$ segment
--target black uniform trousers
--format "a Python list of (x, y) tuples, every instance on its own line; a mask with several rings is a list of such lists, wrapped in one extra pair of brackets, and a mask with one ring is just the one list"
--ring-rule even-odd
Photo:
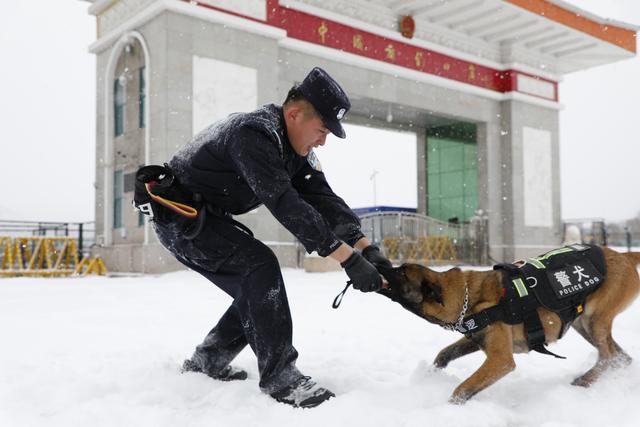
[(178, 223), (166, 225), (154, 223), (156, 233), (162, 245), (187, 267), (201, 274), (233, 298), (233, 302), (201, 344), (197, 346), (192, 359), (205, 372), (216, 373), (226, 367), (248, 343), (257, 357), (260, 379), (260, 388), (267, 393), (273, 393), (294, 382), (302, 376), (294, 365), (298, 355), (292, 344), (292, 320), (279, 263), (273, 251), (261, 242), (223, 217), (208, 215), (203, 229), (195, 239), (187, 240), (183, 236), (186, 225)]

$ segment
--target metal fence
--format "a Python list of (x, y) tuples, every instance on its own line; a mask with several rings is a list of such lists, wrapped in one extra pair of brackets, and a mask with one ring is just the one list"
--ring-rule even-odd
[(95, 222), (46, 222), (24, 221), (0, 220), (0, 237), (68, 237), (77, 239), (77, 247), (78, 255), (82, 257), (89, 256), (90, 249), (95, 243)]
[(607, 230), (607, 241), (609, 246), (620, 248), (624, 248), (628, 251), (637, 251), (640, 246), (640, 231), (637, 231), (630, 227), (624, 227), (615, 229)]
[(604, 219), (598, 218), (589, 218), (587, 219), (575, 219), (565, 220), (563, 224), (565, 242), (572, 241), (609, 246), (629, 250), (640, 247), (640, 226), (637, 219), (619, 223), (605, 223)]
[(368, 214), (361, 216), (362, 230), (374, 243), (380, 246), (385, 253), (394, 263), (411, 262), (417, 262), (425, 264), (457, 264), (462, 263), (474, 265), (488, 265), (488, 254), (487, 218), (481, 215), (475, 216), (467, 223), (460, 224), (441, 221), (421, 214), (399, 212), (381, 212)]

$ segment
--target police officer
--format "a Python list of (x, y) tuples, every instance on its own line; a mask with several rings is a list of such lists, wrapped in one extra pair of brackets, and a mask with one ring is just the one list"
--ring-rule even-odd
[(231, 215), (242, 214), (264, 204), (281, 224), (297, 237), (308, 252), (316, 251), (321, 257), (329, 256), (339, 261), (356, 288), (364, 292), (378, 291), (382, 285), (377, 267), (391, 267), (390, 263), (361, 232), (359, 219), (339, 196), (334, 194), (321, 170), (313, 149), (324, 145), (329, 132), (344, 139), (345, 133), (340, 121), (350, 108), (350, 102), (341, 87), (323, 69), (315, 67), (300, 84), (291, 88), (283, 106), (269, 104), (249, 113), (236, 113), (208, 127), (175, 154), (168, 166), (181, 186), (204, 200), (208, 216), (194, 238), (189, 221), (177, 221), (167, 224), (153, 222), (159, 241), (182, 263), (201, 274), (233, 298), (233, 303), (183, 366), (183, 371), (197, 371), (219, 380), (246, 380), (247, 372), (230, 366), (230, 362), (248, 344), (257, 357), (261, 389), (278, 401), (297, 407), (314, 407), (335, 395), (319, 385), (296, 369), (297, 352), (292, 345), (292, 322), (280, 267), (274, 253), (244, 226), (232, 219)]

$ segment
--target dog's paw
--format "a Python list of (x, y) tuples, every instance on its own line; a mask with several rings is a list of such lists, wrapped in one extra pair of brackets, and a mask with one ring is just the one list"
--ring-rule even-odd
[(439, 370), (447, 367), (451, 358), (447, 357), (449, 355), (443, 355), (439, 354), (435, 359), (432, 366)]
[(436, 368), (441, 369), (447, 367), (450, 362), (455, 359), (454, 354), (454, 349), (450, 346), (443, 349), (439, 352), (434, 360), (433, 364)]
[(468, 388), (462, 387), (462, 384), (456, 388), (449, 399), (449, 403), (459, 405), (465, 404), (470, 398), (476, 394), (480, 390), (473, 390)]
[(593, 381), (592, 381), (588, 379), (584, 377), (586, 376), (582, 376), (574, 379), (571, 384), (575, 386), (584, 387), (586, 388), (591, 386)]
[(448, 402), (451, 404), (458, 405), (462, 405), (466, 403), (469, 399), (469, 397), (466, 397), (464, 393), (457, 393), (453, 392), (455, 393), (449, 398)]

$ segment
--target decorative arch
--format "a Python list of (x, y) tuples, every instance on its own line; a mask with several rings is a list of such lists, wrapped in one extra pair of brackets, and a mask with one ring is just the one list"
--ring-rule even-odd
[[(144, 101), (145, 128), (144, 133), (144, 164), (150, 164), (150, 121), (151, 67), (150, 56), (148, 46), (142, 34), (137, 31), (130, 31), (120, 37), (111, 50), (106, 66), (104, 82), (104, 155), (103, 159), (104, 179), (103, 205), (104, 213), (103, 229), (104, 245), (108, 246), (112, 244), (113, 202), (113, 179), (115, 158), (114, 153), (114, 136), (113, 87), (113, 82), (115, 78), (115, 71), (118, 60), (125, 46), (133, 40), (137, 40), (143, 49), (145, 65), (144, 75), (146, 95)], [(145, 221), (144, 232), (144, 245), (148, 244), (149, 238), (149, 224)]]

